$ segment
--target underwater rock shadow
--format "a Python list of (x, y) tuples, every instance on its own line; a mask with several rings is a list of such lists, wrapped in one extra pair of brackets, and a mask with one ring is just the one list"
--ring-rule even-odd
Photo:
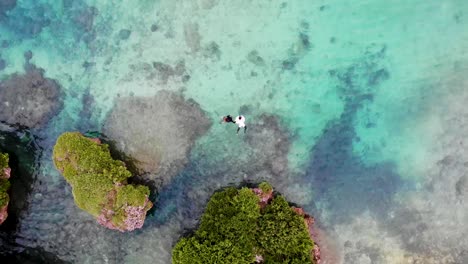
[(0, 122), (12, 125), (19, 128), (27, 127), (33, 129), (43, 129), (63, 108), (63, 91), (61, 85), (55, 80), (44, 77), (46, 71), (31, 64), (26, 64), (25, 68), (26, 72), (21, 74), (15, 73), (4, 80), (0, 80), (0, 100), (3, 104), (0, 114)]
[(396, 171), (396, 166), (389, 162), (372, 165), (365, 165), (357, 154), (353, 153), (353, 140), (359, 141), (355, 131), (354, 124), (356, 113), (362, 108), (365, 103), (372, 102), (374, 90), (378, 89), (380, 84), (390, 78), (389, 72), (383, 67), (379, 66), (379, 60), (384, 59), (386, 47), (371, 46), (366, 51), (363, 58), (343, 70), (329, 70), (330, 76), (338, 81), (337, 89), (344, 103), (344, 111), (338, 119), (330, 121), (312, 149), (310, 162), (304, 176), (304, 181), (313, 185), (316, 201), (325, 204), (330, 214), (327, 224), (335, 224), (350, 221), (352, 216), (369, 210), (382, 218), (391, 205), (394, 194), (402, 187), (404, 183)]
[(34, 171), (39, 167), (38, 161), (42, 154), (42, 150), (36, 142), (36, 138), (26, 129), (15, 126), (14, 128), (3, 123), (0, 123), (0, 151), (8, 153), (10, 158), (9, 164), (12, 170), (10, 179), (11, 187), (9, 192), (10, 196), (10, 202), (8, 208), (8, 217), (4, 223), (0, 226), (0, 249), (0, 255), (13, 251), (15, 252), (22, 247), (17, 245), (15, 241), (17, 229), (19, 225), (21, 215), (28, 207), (30, 202), (29, 199), (33, 185), (36, 179)]
[(329, 219), (335, 223), (341, 223), (351, 220), (350, 216), (359, 214), (367, 210), (374, 212), (379, 216), (385, 215), (385, 211), (391, 206), (393, 196), (402, 185), (402, 181), (397, 173), (394, 165), (390, 163), (383, 163), (371, 166), (366, 166), (361, 162), (359, 157), (352, 153), (352, 142), (356, 135), (350, 120), (348, 120), (353, 118), (346, 113), (341, 116), (339, 120), (333, 122), (328, 125), (323, 134), (312, 150), (313, 155), (305, 177), (312, 181), (317, 201), (325, 202), (332, 215)]

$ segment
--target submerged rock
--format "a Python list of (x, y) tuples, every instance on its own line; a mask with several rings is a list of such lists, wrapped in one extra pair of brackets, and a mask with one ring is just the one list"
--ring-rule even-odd
[(33, 55), (32, 51), (28, 50), (29, 51), (24, 52), (24, 57), (27, 62), (32, 59)]
[(283, 177), (288, 171), (288, 161), (285, 153), (288, 153), (290, 144), (288, 140), (288, 132), (281, 125), (277, 117), (273, 115), (263, 114), (258, 116), (247, 132), (245, 138), (246, 142), (254, 148), (255, 154), (255, 158), (257, 161), (256, 168), (252, 171), (267, 170), (270, 175), (279, 177)]
[(119, 34), (119, 38), (122, 40), (125, 40), (129, 38), (131, 34), (131, 31), (127, 29), (122, 29), (121, 31), (120, 29), (118, 36)]
[(4, 59), (0, 58), (0, 71), (3, 71), (6, 67), (6, 61)]
[(0, 20), (2, 15), (3, 14), (8, 11), (12, 9), (16, 6), (16, 0), (0, 0)]
[[(3, 162), (0, 161), (0, 167), (8, 165), (10, 169), (4, 170), (0, 170), (4, 174), (0, 173), (0, 178), (10, 177), (9, 182), (10, 188), (8, 192), (9, 197), (8, 210), (8, 219), (4, 222), (0, 231), (0, 237), (6, 240), (9, 240), (16, 235), (16, 231), (19, 224), (20, 216), (28, 209), (28, 202), (32, 189), (32, 185), (35, 180), (34, 174), (37, 169), (36, 158), (42, 154), (36, 142), (36, 138), (26, 129), (19, 129), (16, 127), (0, 123), (0, 152), (8, 153), (7, 160), (7, 164), (3, 156)], [(0, 244), (0, 252), (8, 250), (8, 246)]]
[(147, 186), (127, 184), (127, 178), (131, 177), (131, 173), (126, 168), (124, 162), (112, 159), (107, 145), (101, 144), (99, 139), (88, 139), (78, 132), (66, 132), (59, 137), (55, 146), (53, 156), (55, 166), (63, 175), (66, 180), (73, 188), (73, 196), (78, 207), (88, 212), (95, 217), (100, 224), (108, 228), (123, 231), (131, 231), (142, 227), (146, 216), (146, 212), (152, 207), (152, 203), (148, 199), (149, 191)]
[(314, 245), (309, 229), (313, 219), (305, 213), (302, 209), (291, 207), (283, 197), (279, 195), (274, 196), (272, 187), (267, 183), (261, 183), (258, 188), (251, 189), (245, 188), (238, 190), (231, 187), (214, 194), (209, 201), (198, 230), (191, 236), (183, 238), (175, 245), (172, 257), (172, 264), (196, 263), (320, 263), (313, 253), (319, 250)]
[(11, 170), (9, 167), (8, 162), (8, 154), (6, 154), (0, 153), (0, 224), (2, 224), (6, 219), (8, 215), (7, 209), (8, 209), (9, 200), (8, 189), (10, 188), (10, 184), (8, 180), (10, 178), (10, 174)]
[(156, 24), (152, 24), (150, 29), (152, 33), (153, 32), (156, 32), (159, 28), (160, 27)]
[(63, 104), (61, 96), (61, 90), (59, 84), (54, 80), (44, 77), (44, 71), (31, 65), (25, 74), (14, 74), (7, 79), (0, 82), (0, 102), (2, 111), (0, 111), (0, 120), (9, 124), (16, 124), (32, 128), (38, 128), (44, 125), (62, 108)]
[(210, 128), (211, 123), (197, 103), (192, 100), (185, 100), (181, 95), (167, 91), (159, 91), (155, 97), (132, 97), (118, 98), (114, 107), (110, 112), (105, 123), (103, 131), (115, 144), (118, 150), (125, 153), (133, 159), (138, 170), (142, 173), (152, 173), (145, 176), (148, 180), (159, 180), (164, 182), (170, 179), (186, 164), (188, 155), (196, 139), (203, 135)]

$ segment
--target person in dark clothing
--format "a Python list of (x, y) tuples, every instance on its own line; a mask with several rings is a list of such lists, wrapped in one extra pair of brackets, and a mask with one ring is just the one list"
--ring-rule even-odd
[(233, 118), (229, 115), (225, 116), (224, 116), (221, 122), (221, 123), (225, 122), (226, 123), (231, 123), (229, 122), (233, 123), (237, 123), (232, 119)]

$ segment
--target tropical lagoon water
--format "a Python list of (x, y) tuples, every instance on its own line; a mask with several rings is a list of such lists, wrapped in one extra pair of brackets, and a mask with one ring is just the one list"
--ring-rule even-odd
[[(292, 202), (303, 207), (315, 217), (317, 226), (326, 234), (322, 247), (324, 263), (468, 263), (468, 22), (468, 1), (462, 0), (302, 0), (282, 1), (236, 0), (142, 0), (138, 1), (60, 0), (0, 0), (0, 80), (24, 71), (31, 65), (44, 69), (44, 75), (59, 82), (63, 93), (63, 107), (44, 128), (28, 130), (1, 126), (0, 148), (11, 153), (27, 152), (19, 161), (32, 172), (25, 192), (11, 194), (18, 204), (15, 223), (0, 229), (0, 258), (28, 263), (170, 263), (172, 246), (182, 235), (195, 226), (211, 194), (224, 186), (237, 186), (267, 180)], [(50, 156), (57, 136), (66, 131), (103, 131), (108, 113), (123, 97), (151, 98), (163, 90), (178, 93), (200, 105), (212, 122), (207, 132), (193, 143), (187, 161), (174, 177), (153, 186), (155, 207), (140, 230), (128, 233), (107, 230), (74, 205), (71, 189), (54, 167)], [(220, 117), (227, 114), (246, 116), (248, 131), (237, 136), (234, 125), (219, 125)], [(144, 133), (158, 135), (158, 122)], [(131, 117), (148, 125), (148, 115)], [(26, 145), (31, 151), (17, 150), (18, 144)]]

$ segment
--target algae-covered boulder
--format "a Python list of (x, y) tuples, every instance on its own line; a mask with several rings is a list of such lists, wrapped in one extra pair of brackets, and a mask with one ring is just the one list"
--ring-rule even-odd
[(160, 91), (153, 97), (127, 97), (117, 99), (105, 122), (103, 133), (114, 142), (118, 150), (130, 156), (135, 161), (135, 165), (141, 173), (148, 173), (145, 179), (167, 182), (186, 164), (188, 154), (196, 139), (203, 135), (210, 128), (211, 123), (204, 112), (194, 100), (187, 100), (180, 94), (167, 91)]
[(10, 176), (10, 169), (8, 163), (9, 157), (8, 159), (8, 154), (6, 154), (0, 153), (0, 224), (2, 224), (6, 219), (8, 215), (7, 211), (9, 200), (8, 190), (10, 186), (10, 184), (8, 180)]
[(44, 77), (44, 71), (31, 65), (24, 74), (14, 74), (2, 81), (0, 79), (0, 100), (1, 104), (0, 121), (13, 125), (17, 124), (31, 128), (39, 128), (44, 125), (61, 109), (63, 105), (61, 93), (61, 89), (58, 83), (54, 80)]
[(247, 188), (237, 189), (231, 187), (216, 193), (212, 196), (202, 217), (200, 225), (192, 236), (183, 238), (176, 244), (172, 254), (172, 263), (179, 264), (240, 263), (250, 264), (255, 262), (260, 263), (315, 263), (314, 252), (314, 243), (311, 239), (309, 225), (305, 214), (290, 206), (283, 196), (274, 196), (271, 186), (263, 182), (258, 188), (251, 189)]
[(72, 186), (74, 199), (78, 207), (88, 212), (96, 218), (100, 224), (111, 229), (116, 229), (122, 231), (130, 231), (142, 227), (147, 211), (152, 207), (152, 203), (148, 200), (149, 192), (148, 186), (136, 185), (127, 184), (127, 180), (132, 174), (126, 169), (125, 164), (121, 161), (112, 159), (107, 144), (101, 144), (99, 139), (93, 139), (87, 138), (78, 132), (66, 132), (59, 137), (53, 151), (53, 158), (55, 166), (62, 174), (68, 183)]

